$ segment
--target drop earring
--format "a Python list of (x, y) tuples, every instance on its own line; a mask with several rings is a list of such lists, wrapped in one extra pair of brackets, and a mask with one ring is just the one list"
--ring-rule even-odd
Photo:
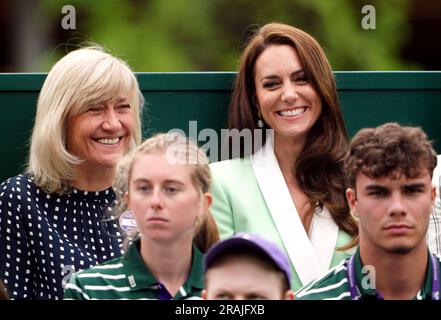
[(350, 212), (350, 214), (355, 221), (358, 222), (359, 220), (359, 218), (357, 214), (355, 209), (351, 209)]
[(257, 124), (259, 128), (262, 128), (264, 125), (264, 123), (261, 116), (260, 110), (258, 110), (258, 119), (259, 117)]

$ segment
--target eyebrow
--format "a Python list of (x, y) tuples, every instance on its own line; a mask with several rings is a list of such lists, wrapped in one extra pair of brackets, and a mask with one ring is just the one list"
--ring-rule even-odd
[(416, 188), (423, 188), (427, 185), (423, 183), (413, 183), (411, 184), (407, 184), (403, 187), (407, 188), (409, 187)]
[(144, 183), (149, 182), (149, 180), (144, 178), (138, 178), (133, 181), (135, 183)]
[[(278, 76), (274, 74), (269, 74), (271, 75), (267, 75), (261, 78), (260, 81), (267, 80), (275, 79), (279, 78)], [(291, 73), (291, 76), (294, 76), (299, 74), (305, 71), (304, 70), (303, 68), (298, 70), (297, 70)]]
[[(389, 188), (385, 186), (379, 185), (375, 185), (369, 185), (364, 188), (366, 191), (375, 190), (388, 190)], [(417, 182), (415, 183), (406, 184), (402, 187), (405, 188), (410, 188), (408, 187), (415, 188), (424, 188), (426, 184)]]
[(114, 101), (117, 103), (124, 102), (130, 102), (130, 99), (128, 98), (120, 98), (122, 97), (118, 98)]
[(111, 100), (102, 100), (96, 99), (87, 103), (81, 108), (78, 110), (83, 110), (83, 111), (93, 107), (96, 107), (102, 105), (107, 102), (110, 101), (115, 101), (113, 102), (117, 104), (120, 103), (125, 103), (130, 104), (130, 99), (128, 98), (124, 98), (118, 97), (120, 98), (115, 98), (114, 100), (110, 99)]
[(387, 190), (388, 188), (384, 186), (380, 185), (369, 185), (364, 188), (366, 190)]
[[(181, 181), (172, 179), (167, 179), (163, 182), (167, 184), (170, 183), (175, 183), (181, 185), (185, 185)], [(135, 183), (149, 183), (151, 180), (143, 178), (138, 178), (133, 181)]]

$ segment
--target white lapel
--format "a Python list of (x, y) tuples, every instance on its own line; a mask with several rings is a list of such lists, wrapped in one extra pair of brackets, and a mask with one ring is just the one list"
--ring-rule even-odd
[(309, 234), (311, 234), (309, 238), (315, 251), (318, 261), (322, 270), (327, 271), (330, 267), (335, 248), (337, 242), (338, 234), (338, 227), (333, 220), (327, 208), (323, 206), (323, 211), (317, 208), (313, 216)]
[(283, 242), (289, 257), (303, 285), (307, 284), (328, 270), (335, 248), (338, 232), (338, 228), (333, 221), (314, 214), (313, 218), (311, 240), (309, 239), (298, 214), (283, 176), (274, 153), (272, 136), (269, 136), (265, 144), (260, 150), (250, 157), (251, 163), (260, 189), (270, 212)]

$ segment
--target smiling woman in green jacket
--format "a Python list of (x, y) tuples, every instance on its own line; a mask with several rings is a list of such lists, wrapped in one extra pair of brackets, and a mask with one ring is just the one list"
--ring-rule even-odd
[[(237, 139), (230, 138), (230, 150), (240, 149), (240, 157), (212, 164), (213, 181), (212, 192), (214, 199), (212, 209), (222, 238), (241, 231), (257, 233), (279, 244), (288, 254), (293, 269), (292, 286), (294, 290), (318, 277), (347, 256), (345, 251), (356, 244), (358, 231), (356, 223), (351, 216), (344, 198), (345, 185), (342, 158), (347, 148), (348, 139), (338, 100), (336, 86), (330, 65), (322, 49), (315, 39), (301, 30), (284, 24), (270, 23), (259, 29), (250, 40), (243, 53), (231, 100), (229, 114), (229, 129), (252, 130), (252, 149), (243, 142), (238, 146), (233, 144)], [(261, 147), (257, 144), (259, 129), (264, 131)], [(247, 149), (252, 150), (251, 154), (245, 154)]]

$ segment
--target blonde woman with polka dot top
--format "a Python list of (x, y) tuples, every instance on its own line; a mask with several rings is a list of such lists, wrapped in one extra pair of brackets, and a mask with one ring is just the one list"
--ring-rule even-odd
[(73, 273), (120, 256), (122, 252), (121, 236), (115, 223), (106, 219), (106, 214), (116, 198), (112, 186), (118, 160), (141, 141), (140, 117), (143, 101), (136, 78), (126, 63), (98, 48), (83, 48), (71, 52), (55, 64), (47, 76), (40, 93), (32, 136), (27, 171), (2, 183), (0, 187), (0, 275), (11, 298), (16, 299), (59, 299), (63, 297), (63, 288)]

